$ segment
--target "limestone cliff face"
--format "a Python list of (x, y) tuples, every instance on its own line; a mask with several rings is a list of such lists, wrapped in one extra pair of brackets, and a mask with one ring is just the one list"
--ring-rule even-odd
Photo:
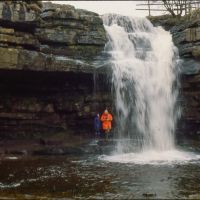
[(184, 22), (171, 28), (170, 30), (172, 34), (174, 41), (175, 45), (178, 47), (180, 56), (182, 60), (181, 73), (182, 71), (181, 82), (181, 93), (182, 115), (182, 121), (179, 127), (179, 132), (186, 135), (199, 135), (200, 131), (199, 126), (200, 128), (200, 17), (192, 20)]
[(1, 76), (0, 89), (1, 94), (0, 101), (0, 138), (13, 138), (42, 137), (42, 134), (52, 133), (63, 131), (70, 133), (93, 133), (93, 116), (96, 111), (103, 110), (105, 106), (111, 106), (111, 101), (108, 94), (109, 88), (105, 85), (104, 76), (98, 75), (102, 83), (94, 96), (94, 76), (95, 68), (93, 62), (98, 61), (107, 39), (101, 18), (95, 13), (75, 8), (69, 5), (61, 5), (49, 3), (42, 3), (39, 1), (30, 1), (27, 3), (24, 1), (0, 1), (0, 78)]
[(199, 135), (200, 133), (199, 129), (200, 125), (200, 16), (198, 11), (195, 16), (192, 16), (190, 20), (186, 17), (179, 19), (173, 19), (168, 16), (154, 17), (150, 18), (153, 24), (159, 26), (163, 26), (165, 29), (170, 31), (172, 35), (174, 43), (178, 48), (182, 64), (181, 65), (181, 74), (180, 81), (181, 79), (180, 99), (179, 99), (182, 106), (182, 117), (180, 121), (179, 126), (178, 132), (187, 136), (192, 135)]
[[(2, 57), (0, 64), (0, 69), (23, 69), (37, 71), (82, 71), (93, 72), (94, 70), (92, 63), (101, 52), (102, 51), (107, 40), (106, 35), (101, 18), (95, 13), (79, 9), (75, 9), (73, 6), (48, 3), (44, 3), (41, 12), (29, 9), (28, 9), (27, 4), (22, 1), (17, 1), (14, 3), (0, 2), (0, 54)], [(34, 4), (30, 7), (32, 8)]]

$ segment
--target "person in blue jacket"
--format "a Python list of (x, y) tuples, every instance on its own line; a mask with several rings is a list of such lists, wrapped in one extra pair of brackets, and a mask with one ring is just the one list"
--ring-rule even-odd
[(101, 132), (100, 134), (101, 125), (100, 116), (101, 115), (97, 114), (94, 119), (94, 123), (95, 135), (96, 137), (100, 137), (100, 136)]

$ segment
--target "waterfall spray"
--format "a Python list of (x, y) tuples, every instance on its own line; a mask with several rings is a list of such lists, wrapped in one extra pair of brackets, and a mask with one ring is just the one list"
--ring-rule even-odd
[(174, 132), (176, 127), (177, 115), (175, 111), (176, 102), (178, 91), (174, 84), (177, 78), (178, 68), (176, 64), (177, 58), (176, 48), (173, 44), (171, 34), (160, 27), (154, 27), (146, 18), (132, 18), (113, 14), (103, 15), (104, 25), (109, 37), (109, 41), (106, 46), (106, 50), (110, 55), (111, 66), (113, 71), (112, 79), (113, 93), (113, 97), (115, 101), (117, 124), (116, 131), (119, 139), (128, 139), (118, 142), (117, 151), (122, 153), (127, 152), (131, 152), (133, 146), (130, 139), (134, 139), (141, 152), (142, 151), (150, 150), (163, 151), (174, 149)]

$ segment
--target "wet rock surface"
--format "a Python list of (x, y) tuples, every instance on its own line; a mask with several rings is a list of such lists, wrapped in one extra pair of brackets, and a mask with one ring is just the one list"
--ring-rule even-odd
[(43, 73), (39, 72), (23, 72), (16, 70), (18, 71), (0, 71), (1, 82), (0, 85), (1, 90), (0, 107), (0, 126), (1, 130), (0, 135), (0, 139), (30, 139), (47, 138), (50, 136), (60, 132), (64, 132), (67, 134), (81, 134), (94, 135), (93, 124), (93, 120), (95, 112), (104, 110), (106, 106), (111, 107), (112, 103), (111, 97), (109, 94), (109, 88), (101, 86), (102, 89), (100, 90), (94, 95), (93, 86), (93, 77), (89, 74), (66, 73), (60, 72), (55, 73), (47, 72)]
[[(1, 28), (0, 33), (0, 53), (4, 59), (0, 61), (0, 69), (7, 69), (52, 71), (69, 71), (71, 70), (87, 72), (91, 73), (93, 68), (92, 62), (102, 51), (107, 40), (106, 35), (101, 18), (95, 13), (80, 9), (76, 9), (72, 6), (66, 5), (53, 4), (49, 2), (41, 4), (41, 9), (34, 9), (34, 5), (38, 7), (37, 3), (32, 2), (31, 4), (27, 3), (24, 1), (9, 3), (6, 1), (0, 1), (0, 24)], [(19, 18), (23, 14), (25, 18)], [(77, 59), (81, 60), (77, 64)], [(29, 17), (30, 14), (32, 18)]]
[(200, 96), (200, 90), (199, 86), (200, 80), (200, 62), (199, 58), (200, 36), (200, 20), (198, 17), (197, 19), (193, 19), (189, 21), (183, 22), (171, 28), (171, 31), (175, 45), (178, 47), (180, 56), (182, 60), (181, 71), (182, 74), (181, 79), (181, 85), (180, 100), (182, 107), (182, 116), (181, 121), (179, 124), (179, 129), (178, 131), (180, 135), (185, 135), (191, 137), (196, 136), (198, 139), (200, 135), (199, 129), (200, 123), (200, 106), (199, 102)]
[(106, 86), (106, 73), (105, 69), (97, 71), (104, 74), (99, 78), (101, 83), (98, 91), (94, 94), (94, 73), (96, 78), (98, 75), (94, 63), (98, 61), (107, 39), (101, 18), (95, 13), (84, 10), (74, 8), (74, 6), (54, 4), (50, 2), (44, 3), (40, 1), (0, 1), (0, 75), (1, 79), (0, 88), (1, 95), (0, 102), (0, 139), (32, 139), (45, 138), (54, 133), (58, 133), (64, 131), (68, 134), (78, 134), (82, 133), (93, 134), (93, 119), (95, 112), (99, 112), (104, 110), (106, 106), (111, 106), (110, 88)]

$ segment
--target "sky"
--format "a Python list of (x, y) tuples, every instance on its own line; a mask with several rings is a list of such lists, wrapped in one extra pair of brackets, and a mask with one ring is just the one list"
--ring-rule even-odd
[[(115, 13), (124, 15), (133, 16), (144, 17), (148, 15), (148, 11), (142, 11), (136, 10), (136, 4), (145, 3), (141, 1), (53, 1), (51, 2), (62, 4), (69, 4), (75, 6), (75, 8), (79, 8), (84, 9), (95, 12), (101, 15), (107, 13)], [(156, 13), (154, 13), (154, 15), (159, 14), (161, 13), (158, 12)]]

